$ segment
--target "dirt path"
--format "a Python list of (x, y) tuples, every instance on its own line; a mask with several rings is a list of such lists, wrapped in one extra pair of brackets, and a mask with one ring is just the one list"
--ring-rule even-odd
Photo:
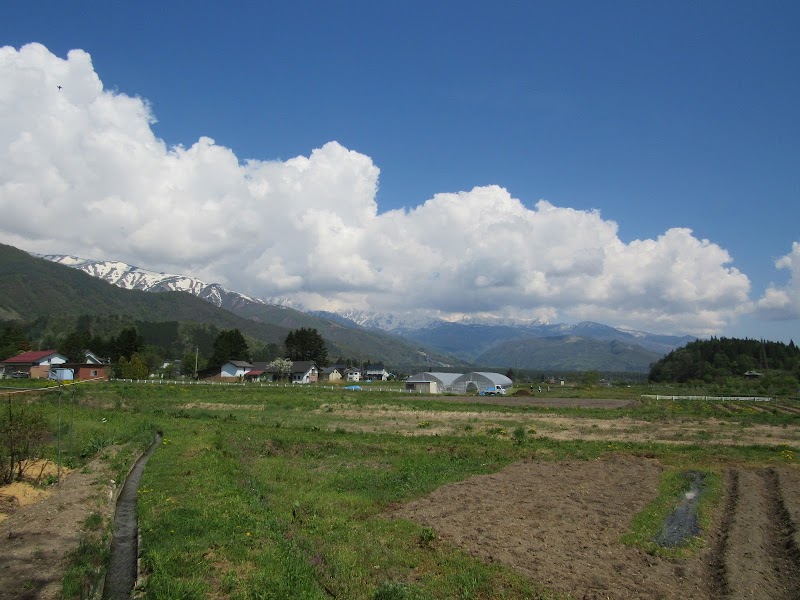
[(43, 501), (19, 507), (6, 519), (0, 523), (0, 597), (8, 600), (60, 598), (62, 581), (66, 565), (65, 554), (78, 547), (84, 523), (89, 515), (96, 512), (107, 518), (113, 511), (112, 498), (114, 486), (110, 481), (103, 462), (95, 460), (86, 468), (74, 471), (65, 477), (59, 486), (52, 487), (52, 494)]
[(655, 460), (618, 456), (609, 459), (587, 462), (520, 462), (496, 474), (475, 477), (443, 488), (398, 510), (395, 515), (432, 527), (441, 538), (487, 561), (499, 561), (559, 592), (586, 599), (625, 599), (800, 598), (800, 562), (796, 542), (800, 502), (796, 493), (800, 480), (797, 469), (734, 470), (727, 476), (727, 490), (706, 549), (688, 560), (658, 558), (620, 544), (620, 536), (627, 531), (631, 520), (656, 494), (661, 468)]

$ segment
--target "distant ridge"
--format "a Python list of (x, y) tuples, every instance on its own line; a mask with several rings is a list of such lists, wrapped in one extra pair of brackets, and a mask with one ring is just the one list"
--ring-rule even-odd
[[(328, 340), (343, 352), (353, 356), (370, 356), (383, 361), (392, 356), (406, 364), (426, 364), (443, 366), (477, 362), (501, 367), (551, 365), (558, 364), (561, 369), (583, 370), (589, 364), (596, 370), (647, 370), (651, 362), (695, 339), (689, 336), (670, 336), (612, 327), (598, 323), (554, 324), (488, 316), (481, 317), (469, 316), (448, 320), (413, 313), (387, 313), (349, 309), (335, 312), (297, 310), (290, 298), (260, 299), (233, 291), (217, 283), (210, 284), (189, 276), (156, 272), (117, 261), (93, 260), (67, 255), (49, 254), (36, 256), (80, 271), (126, 289), (151, 292), (182, 291), (250, 320), (276, 325), (283, 328), (314, 327)], [(588, 340), (583, 346), (574, 344), (578, 338)], [(591, 361), (586, 360), (588, 349), (595, 355)], [(533, 342), (544, 339), (548, 342)]]
[[(66, 272), (91, 276), (90, 280), (138, 294), (150, 296), (171, 295), (175, 292), (183, 292), (181, 296), (192, 296), (195, 302), (201, 301), (208, 307), (215, 307), (241, 320), (235, 327), (252, 329), (256, 327), (270, 330), (270, 335), (253, 335), (265, 341), (282, 344), (290, 330), (302, 327), (316, 328), (326, 341), (332, 358), (340, 356), (386, 363), (393, 365), (428, 365), (445, 367), (463, 364), (463, 360), (445, 355), (411, 340), (402, 338), (386, 332), (355, 327), (346, 327), (337, 322), (299, 311), (288, 306), (276, 304), (232, 291), (218, 284), (208, 284), (196, 278), (153, 271), (117, 261), (99, 261), (72, 256), (51, 254), (41, 255), (29, 253), (28, 260), (42, 259), (43, 264), (51, 264), (59, 268), (70, 267)], [(144, 320), (153, 320), (155, 313), (146, 312), (138, 317)]]

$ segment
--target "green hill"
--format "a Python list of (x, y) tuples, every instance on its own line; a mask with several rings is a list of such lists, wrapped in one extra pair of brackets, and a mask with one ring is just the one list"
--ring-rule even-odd
[(519, 339), (498, 344), (475, 359), (476, 364), (492, 366), (509, 366), (520, 369), (550, 369), (560, 371), (581, 371), (594, 370), (606, 372), (647, 372), (651, 364), (661, 358), (661, 354), (649, 351), (639, 346), (614, 340), (606, 341), (576, 336), (559, 336), (553, 337)]
[(291, 309), (274, 306), (244, 307), (241, 314), (234, 314), (185, 292), (162, 292), (156, 293), (123, 289), (75, 269), (38, 258), (11, 246), (0, 244), (0, 321), (32, 323), (38, 321), (40, 330), (60, 326), (67, 333), (82, 315), (91, 315), (97, 323), (118, 323), (116, 328), (139, 322), (170, 322), (211, 325), (219, 329), (238, 329), (246, 336), (262, 342), (282, 345), (289, 331), (301, 327), (315, 327), (327, 342), (330, 357), (346, 356), (384, 362), (391, 365), (410, 365), (423, 364), (426, 356), (437, 356), (418, 345), (385, 333), (351, 328)]
[(749, 372), (783, 372), (800, 378), (800, 350), (792, 341), (788, 344), (763, 340), (712, 337), (708, 340), (697, 340), (673, 351), (652, 365), (649, 375), (650, 379), (657, 382), (685, 382), (696, 380), (709, 382), (733, 376), (740, 377)]

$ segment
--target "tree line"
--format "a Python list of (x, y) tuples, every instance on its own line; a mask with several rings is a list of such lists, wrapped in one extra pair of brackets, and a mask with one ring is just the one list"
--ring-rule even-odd
[(743, 376), (746, 372), (784, 371), (800, 379), (800, 351), (792, 339), (788, 344), (762, 340), (712, 337), (708, 340), (697, 340), (673, 351), (650, 366), (649, 379), (654, 382), (686, 382), (696, 380), (708, 382), (732, 376)]
[[(321, 367), (328, 364), (327, 348), (324, 340), (315, 328), (302, 328), (290, 331), (282, 345), (247, 339), (239, 329), (217, 331), (212, 339), (205, 327), (199, 330), (182, 328), (180, 323), (144, 323), (144, 334), (139, 325), (124, 326), (118, 334), (105, 336), (91, 333), (92, 317), (80, 317), (75, 328), (47, 349), (54, 349), (68, 358), (68, 362), (82, 363), (85, 359), (85, 351), (89, 350), (104, 361), (113, 365), (115, 377), (141, 379), (153, 374), (162, 374), (166, 377), (192, 376), (199, 371), (218, 368), (230, 360), (270, 362), (279, 359), (291, 361), (311, 360)], [(5, 326), (0, 333), (0, 360), (34, 349), (30, 328), (14, 323)], [(179, 341), (183, 353), (176, 357), (174, 351), (176, 337)]]

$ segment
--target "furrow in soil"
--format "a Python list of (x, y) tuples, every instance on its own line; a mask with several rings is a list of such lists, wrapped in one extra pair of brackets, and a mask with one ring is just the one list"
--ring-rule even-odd
[(776, 600), (798, 599), (800, 592), (798, 586), (798, 565), (792, 556), (791, 545), (792, 530), (787, 525), (788, 514), (781, 498), (779, 480), (774, 471), (769, 469), (740, 470), (738, 474), (738, 499), (733, 508), (724, 551), (724, 571), (726, 576), (725, 597), (732, 599), (757, 598), (770, 598)]

